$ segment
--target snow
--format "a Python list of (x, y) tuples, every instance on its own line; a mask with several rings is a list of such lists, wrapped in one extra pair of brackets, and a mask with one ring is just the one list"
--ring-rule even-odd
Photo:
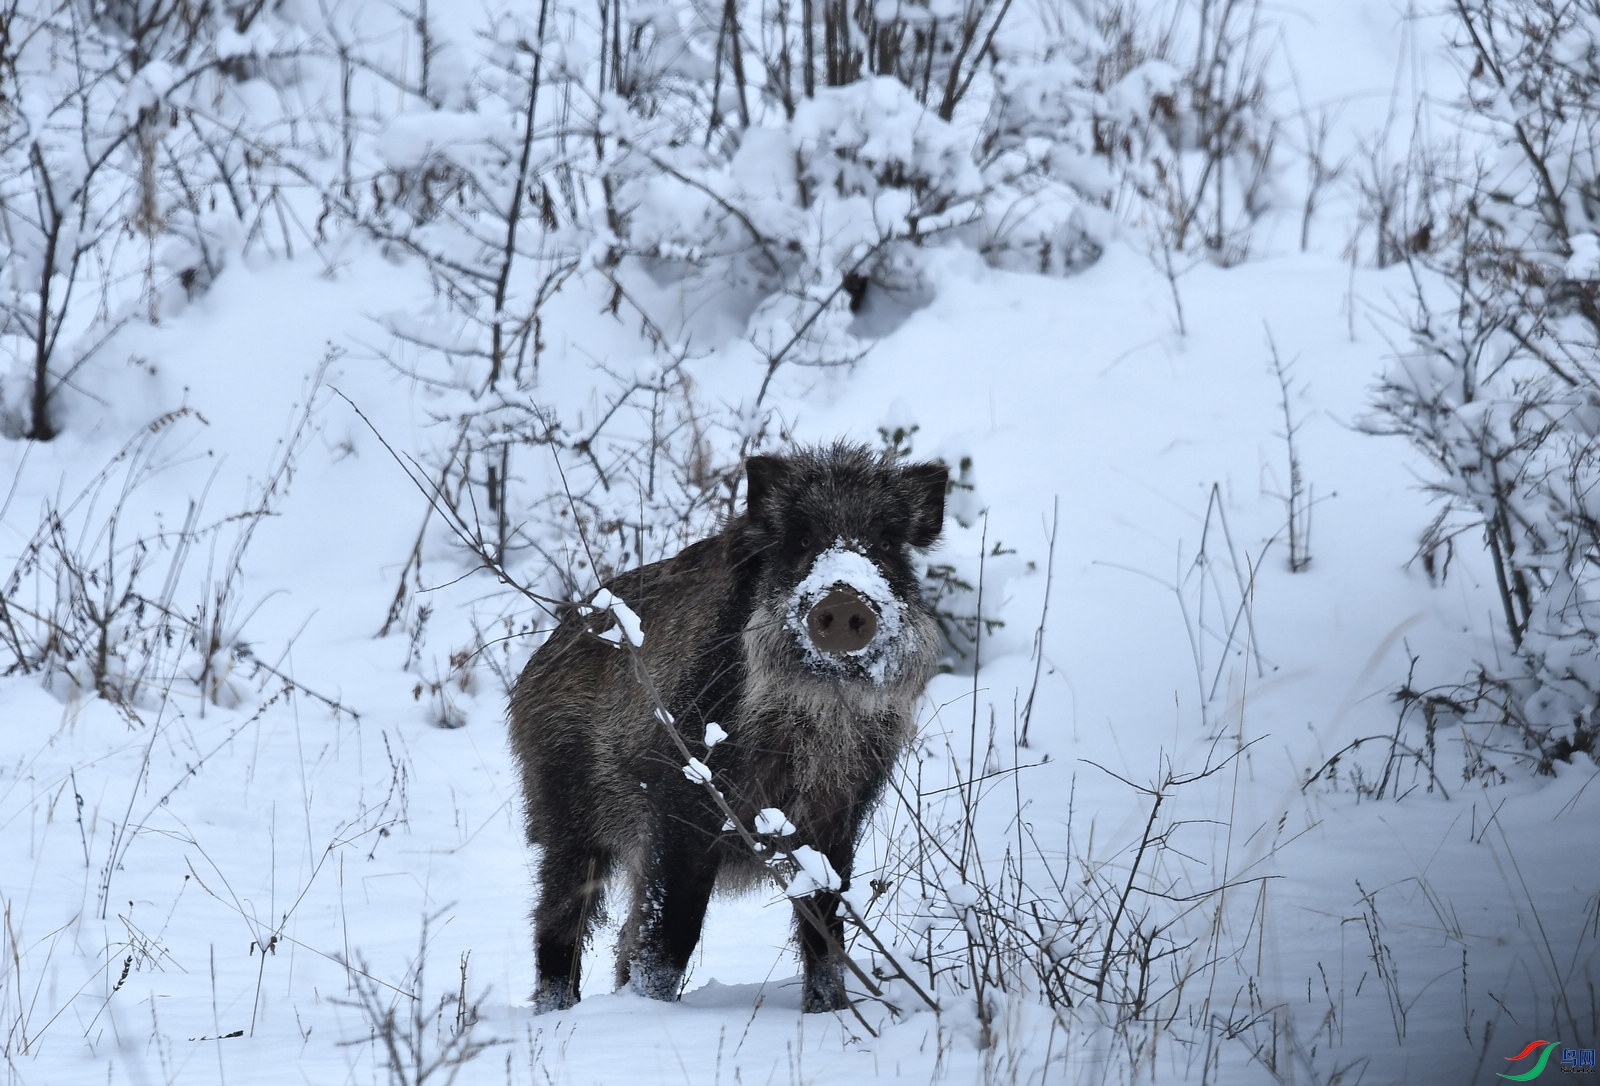
[(641, 621), (635, 612), (609, 590), (602, 588), (595, 593), (590, 602), (590, 606), (597, 610), (609, 612), (616, 620), (617, 625), (600, 632), (599, 637), (619, 646), (624, 638), (635, 648), (643, 647), (644, 639)]
[(808, 845), (800, 845), (791, 850), (784, 859), (792, 861), (795, 871), (786, 888), (787, 895), (792, 898), (801, 898), (824, 890), (838, 890), (841, 885), (840, 877), (826, 857)]
[[(992, 996), (993, 1022), (948, 990), (936, 1015), (897, 980), (862, 1015), (802, 1016), (789, 905), (776, 889), (714, 901), (680, 1004), (612, 991), (607, 968), (590, 968), (571, 1012), (531, 1014), (530, 850), (505, 729), (505, 689), (554, 620), (467, 556), (430, 488), (485, 377), (480, 327), (451, 309), (414, 252), (294, 204), (241, 221), (224, 198), (193, 213), (224, 258), (209, 288), (161, 294), (159, 320), (130, 319), (60, 387), (62, 435), (43, 443), (15, 436), (29, 374), (11, 310), (0, 313), (0, 663), (12, 633), (69, 598), (112, 609), (132, 569), (172, 616), (127, 607), (106, 628), (106, 691), (97, 690), (93, 655), (0, 678), (0, 1084), (390, 1082), (383, 1015), (420, 1013), (419, 1059), (455, 1036), (456, 992), (478, 1007), (470, 1037), (497, 1040), (459, 1082), (870, 1081), (1488, 1083), (1531, 1040), (1595, 1045), (1597, 766), (1582, 753), (1539, 778), (1505, 762), (1505, 779), (1461, 778), (1462, 729), (1395, 701), (1397, 689), (1445, 695), (1475, 660), (1494, 660), (1495, 576), (1471, 532), (1458, 538), (1449, 577), (1436, 584), (1413, 557), (1434, 509), (1417, 452), (1357, 428), (1405, 336), (1406, 269), (1374, 267), (1353, 181), (1321, 204), (1301, 251), (1296, 165), (1236, 267), (1177, 252), (1171, 276), (1138, 222), (1095, 227), (1104, 250), (1069, 277), (1033, 274), (977, 251), (977, 234), (909, 250), (882, 329), (838, 304), (827, 346), (872, 348), (852, 365), (768, 365), (743, 333), (794, 334), (800, 303), (710, 265), (709, 286), (634, 267), (586, 280), (624, 241), (599, 224), (571, 250), (581, 271), (540, 312), (538, 372), (504, 401), (550, 408), (562, 429), (542, 445), (498, 417), (491, 429), (524, 490), (506, 573), (527, 576), (543, 551), (570, 559), (576, 600), (613, 570), (670, 554), (727, 513), (723, 483), (682, 522), (666, 517), (701, 461), (654, 463), (604, 441), (577, 448), (608, 411), (640, 432), (687, 434), (719, 464), (746, 448), (903, 432), (914, 456), (971, 462), (932, 563), (949, 563), (984, 593), (981, 656), (933, 679), (919, 713), (920, 736), (861, 843), (849, 898), (908, 963), (938, 938), (954, 953), (996, 913), (981, 888), (1013, 863), (1048, 905), (1119, 899), (1163, 781), (1220, 770), (1162, 793), (1155, 856), (1127, 900), (1142, 932), (1167, 925), (1177, 947), (1151, 990), (1183, 1010), (1160, 1027), (1091, 999), (1058, 1014), (1025, 985)], [(792, 251), (825, 234), (833, 270), (905, 202), (880, 176), (899, 166), (963, 201), (984, 185), (949, 125), (881, 78), (818, 95), (792, 129), (758, 118), (715, 188)], [(1439, 19), (1394, 0), (1275, 7), (1283, 52), (1274, 91), (1332, 117), (1330, 162), (1384, 142), (1405, 147), (1413, 106), (1457, 93)], [(376, 172), (449, 164), (488, 179), (513, 107), (484, 104), (463, 51), (488, 47), (465, 22), (451, 27), (444, 110), (384, 88), (385, 123), (360, 148)], [(803, 645), (803, 601), (847, 583), (879, 610), (879, 637), (857, 655), (880, 681), (891, 666), (899, 604), (871, 562), (838, 540), (796, 591), (785, 620)], [(1287, 570), (1284, 499), (1290, 475), (1267, 333), (1293, 367), (1297, 452), (1314, 490), (1310, 569)], [(717, 261), (749, 234), (732, 226), (709, 247), (675, 250), (720, 204), (641, 182), (638, 228), (659, 232), (664, 259)], [(262, 78), (235, 92), (266, 128), (337, 115), (338, 83), (307, 64), (288, 109)], [(0, 282), (18, 298), (46, 261), (38, 229), (13, 217)], [(158, 59), (97, 113), (136, 112), (179, 91)], [(945, 829), (931, 843), (966, 865), (920, 872), (904, 841), (918, 803)], [(1082, 964), (1078, 920), (1047, 915), (1037, 957)], [(282, 26), (221, 33), (220, 55), (268, 63)], [(1153, 59), (1110, 88), (1130, 111), (1174, 77)], [(827, 859), (801, 844), (790, 896), (842, 885)], [(617, 618), (605, 636), (641, 647), (645, 633), (627, 603), (600, 589), (587, 605)], [(1564, 274), (1587, 283), (1600, 275), (1600, 241), (1580, 232)], [(1067, 111), (1048, 69), (1015, 68), (1018, 90)], [(391, 7), (367, 4), (374, 49), (410, 31)], [(638, 332), (633, 304), (658, 307), (673, 364)], [(682, 46), (689, 9), (661, 4), (650, 25)], [(1385, 758), (1397, 727), (1438, 766)], [(533, 31), (509, 19), (497, 32), (515, 63)], [(797, 207), (800, 182), (832, 186), (831, 206)], [(582, 66), (585, 44), (550, 42), (545, 60)], [(697, 42), (671, 54), (686, 72), (710, 66)], [(144, 280), (144, 250), (113, 281), (128, 291)], [(783, 836), (795, 827), (769, 807), (755, 829)], [(478, 452), (456, 478), (484, 479), (494, 461)], [(593, 456), (601, 483), (562, 492)], [(613, 102), (606, 131), (646, 124)], [(247, 183), (297, 193), (288, 170)], [(645, 390), (616, 411), (613, 378)], [(1370, 794), (1389, 769), (1404, 796)], [(590, 952), (602, 962), (618, 936), (613, 924)], [(232, 146), (241, 180), (262, 161)], [(539, 287), (532, 274), (511, 284), (519, 304)], [(191, 619), (221, 644), (185, 642)], [(281, 220), (293, 245), (261, 240)]]
[(795, 833), (795, 827), (790, 823), (782, 810), (777, 808), (765, 808), (758, 812), (755, 822), (755, 829), (757, 833), (779, 836), (786, 836)]
[(1573, 253), (1568, 259), (1564, 269), (1567, 276), (1577, 280), (1591, 280), (1600, 278), (1600, 237), (1590, 231), (1573, 236)]
[(379, 140), (379, 152), (387, 165), (396, 170), (414, 169), (425, 164), (435, 155), (464, 151), (486, 140), (492, 133), (488, 120), (479, 113), (439, 110), (405, 114), (394, 118)]

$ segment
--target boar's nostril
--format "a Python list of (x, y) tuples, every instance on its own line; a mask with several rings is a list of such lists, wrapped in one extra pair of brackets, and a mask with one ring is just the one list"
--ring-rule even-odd
[(808, 634), (816, 648), (826, 653), (839, 654), (859, 651), (867, 646), (876, 634), (878, 621), (876, 613), (868, 603), (852, 589), (835, 587), (810, 609), (807, 619)]

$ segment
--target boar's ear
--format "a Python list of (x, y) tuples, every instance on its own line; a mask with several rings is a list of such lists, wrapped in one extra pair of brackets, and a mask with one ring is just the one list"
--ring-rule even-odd
[(767, 497), (787, 472), (787, 463), (779, 457), (761, 455), (749, 457), (745, 462), (747, 495), (747, 511), (752, 520), (765, 520)]
[(923, 548), (932, 545), (942, 532), (949, 469), (942, 463), (909, 464), (901, 470), (913, 494), (912, 520), (908, 540), (912, 546)]

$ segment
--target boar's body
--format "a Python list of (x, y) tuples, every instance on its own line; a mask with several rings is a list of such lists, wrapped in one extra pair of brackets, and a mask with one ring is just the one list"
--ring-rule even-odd
[[(764, 808), (780, 808), (796, 829), (789, 842), (809, 845), (826, 856), (848, 889), (855, 843), (895, 761), (914, 735), (914, 707), (937, 661), (937, 630), (920, 597), (907, 548), (930, 546), (941, 527), (946, 472), (941, 465), (896, 466), (856, 446), (837, 446), (748, 462), (748, 511), (676, 556), (617, 576), (607, 587), (641, 619), (644, 641), (635, 654), (597, 635), (620, 636), (610, 613), (574, 607), (529, 662), (510, 699), (511, 740), (522, 771), (528, 838), (542, 847), (535, 931), (539, 1007), (562, 1008), (578, 1000), (581, 949), (599, 915), (606, 883), (621, 874), (632, 892), (618, 957), (617, 980), (658, 998), (676, 998), (713, 889), (749, 886), (765, 871), (700, 784), (686, 777), (681, 756), (666, 727), (676, 728), (747, 828)], [(829, 930), (799, 924), (806, 1010), (836, 1009), (846, 1004), (837, 954), (842, 927), (834, 888), (807, 899)], [(727, 737), (707, 749), (706, 726), (714, 721)], [(670, 725), (657, 720), (657, 695), (672, 717)]]

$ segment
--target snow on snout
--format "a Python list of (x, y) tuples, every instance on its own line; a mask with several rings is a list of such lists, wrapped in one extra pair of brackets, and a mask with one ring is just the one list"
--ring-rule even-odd
[(793, 588), (786, 611), (786, 623), (811, 665), (819, 670), (837, 670), (837, 662), (813, 644), (807, 629), (807, 616), (812, 606), (835, 587), (847, 587), (861, 597), (877, 614), (878, 626), (875, 636), (861, 649), (841, 654), (863, 668), (875, 682), (882, 682), (890, 666), (903, 650), (900, 635), (904, 605), (896, 596), (877, 565), (839, 538), (832, 547), (818, 556), (809, 573)]

